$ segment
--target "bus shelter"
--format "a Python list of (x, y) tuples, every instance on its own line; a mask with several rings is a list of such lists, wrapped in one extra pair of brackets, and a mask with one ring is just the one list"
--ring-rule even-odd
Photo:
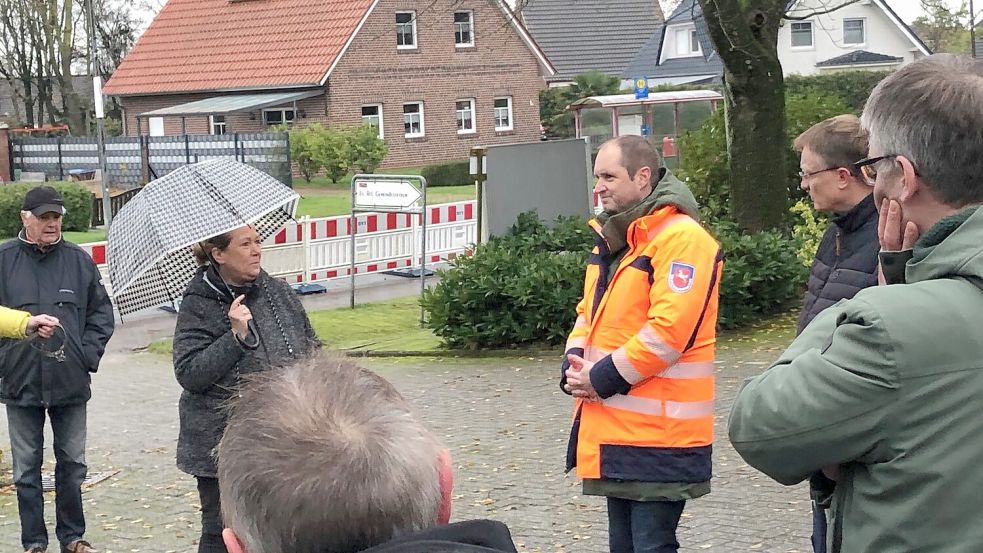
[(650, 93), (646, 98), (636, 98), (634, 94), (622, 94), (587, 97), (576, 101), (566, 107), (575, 114), (576, 137), (590, 137), (590, 142), (595, 150), (605, 141), (611, 138), (624, 135), (638, 135), (648, 137), (659, 147), (665, 150), (663, 154), (667, 157), (672, 157), (675, 141), (683, 132), (698, 129), (723, 101), (723, 96), (714, 90), (689, 90), (682, 91)]

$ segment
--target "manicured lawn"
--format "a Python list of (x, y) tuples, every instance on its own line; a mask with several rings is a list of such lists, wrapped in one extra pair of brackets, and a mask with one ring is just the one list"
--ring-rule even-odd
[[(69, 241), (78, 244), (105, 241), (106, 239), (106, 235), (105, 231), (98, 229), (91, 229), (88, 231), (80, 232), (74, 231), (65, 231), (63, 234), (64, 238)], [(0, 239), (0, 243), (8, 240), (12, 237), (4, 237)]]
[[(325, 217), (348, 214), (351, 212), (351, 195), (350, 188), (310, 187), (298, 187), (294, 188), (302, 197), (298, 207), (297, 216)], [(474, 185), (459, 185), (461, 186), (434, 187), (427, 190), (427, 201), (428, 205), (476, 199)]]
[(439, 341), (429, 329), (421, 329), (419, 323), (420, 310), (417, 296), (391, 301), (359, 305), (354, 309), (336, 309), (320, 311), (310, 313), (312, 324), (321, 339), (329, 348), (344, 350), (400, 351), (432, 351), (438, 349)]
[(93, 242), (106, 241), (106, 231), (99, 229), (90, 229), (89, 231), (79, 232), (71, 231), (67, 231), (63, 233), (65, 239), (71, 242), (78, 244)]
[[(354, 175), (349, 174), (342, 178), (336, 183), (331, 183), (326, 176), (317, 176), (313, 178), (310, 183), (301, 177), (297, 177), (293, 179), (293, 186), (296, 188), (321, 188), (350, 190), (351, 180)], [(407, 167), (409, 168), (377, 169), (375, 174), (419, 175), (423, 167)]]

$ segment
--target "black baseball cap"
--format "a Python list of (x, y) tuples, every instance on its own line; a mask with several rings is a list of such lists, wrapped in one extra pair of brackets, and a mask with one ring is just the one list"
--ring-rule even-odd
[(61, 196), (53, 187), (47, 186), (39, 186), (28, 191), (24, 199), (23, 210), (32, 212), (36, 216), (40, 216), (46, 213), (51, 212), (61, 214), (65, 214), (64, 202)]

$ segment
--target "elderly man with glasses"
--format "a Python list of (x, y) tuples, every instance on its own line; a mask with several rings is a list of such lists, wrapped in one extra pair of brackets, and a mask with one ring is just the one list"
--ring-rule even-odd
[(820, 470), (836, 481), (827, 546), (833, 553), (967, 553), (981, 551), (983, 528), (978, 522), (983, 503), (982, 441), (979, 434), (983, 389), (983, 216), (983, 80), (983, 65), (965, 56), (938, 54), (913, 61), (879, 83), (866, 104), (861, 122), (869, 134), (870, 157), (852, 165), (871, 184), (878, 211), (882, 269), (888, 285), (868, 288), (820, 313), (770, 368), (745, 384), (735, 399), (728, 430), (735, 449), (748, 463), (783, 484), (794, 485)]
[(877, 284), (877, 255), (879, 248), (877, 237), (877, 213), (872, 194), (873, 189), (851, 164), (867, 156), (868, 148), (867, 133), (862, 129), (859, 118), (853, 115), (839, 115), (823, 121), (809, 128), (795, 140), (794, 147), (800, 154), (800, 187), (808, 193), (816, 210), (831, 214), (833, 218), (820, 243), (813, 262), (803, 307), (799, 317), (797, 333), (801, 332), (820, 312), (841, 300), (851, 298), (860, 290)]

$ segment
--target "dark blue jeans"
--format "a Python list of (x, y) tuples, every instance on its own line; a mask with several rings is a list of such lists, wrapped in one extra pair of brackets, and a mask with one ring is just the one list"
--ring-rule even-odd
[(44, 502), (41, 477), (44, 441), (43, 432), (46, 413), (50, 418), (53, 435), (53, 447), (56, 459), (55, 474), (56, 496), (56, 535), (61, 545), (65, 546), (83, 537), (85, 530), (81, 489), (87, 470), (85, 459), (86, 421), (86, 404), (59, 407), (22, 407), (7, 405), (6, 409), (13, 467), (13, 480), (16, 487), (23, 548), (48, 547), (48, 536), (43, 513)]
[(608, 502), (609, 536), (609, 548), (611, 553), (677, 553), (679, 545), (676, 536), (676, 529), (686, 501), (667, 502), (657, 501), (645, 502), (609, 497)]
[(812, 502), (813, 524), (813, 533), (811, 539), (814, 553), (827, 553), (827, 548), (826, 543), (828, 526), (827, 521), (827, 510), (820, 506), (814, 501)]

